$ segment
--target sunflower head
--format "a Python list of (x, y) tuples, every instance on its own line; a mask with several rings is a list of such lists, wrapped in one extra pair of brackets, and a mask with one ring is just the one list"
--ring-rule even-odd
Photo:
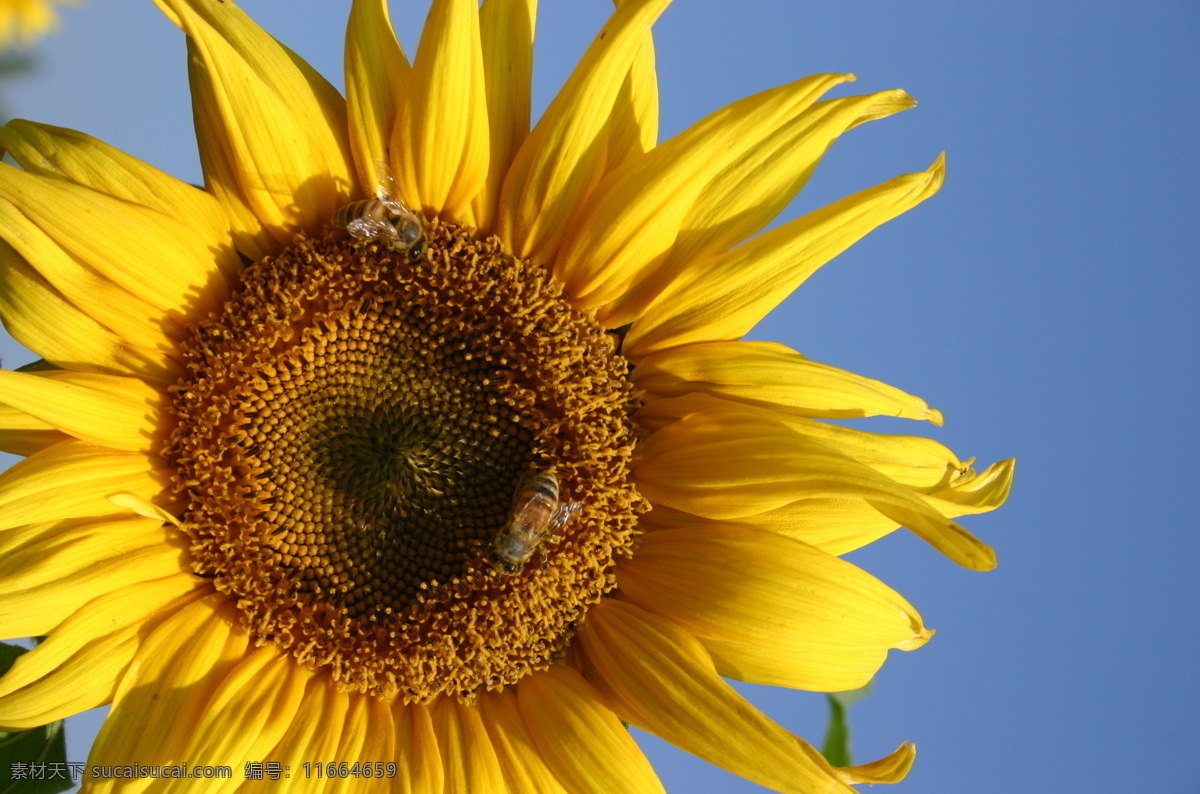
[[(187, 375), (168, 389), (173, 430), (162, 452), (173, 470), (172, 495), (190, 537), (194, 570), (237, 601), (252, 632), (294, 653), (301, 664), (332, 670), (335, 680), (363, 692), (426, 701), (442, 693), (473, 699), (480, 687), (507, 685), (561, 657), (588, 608), (615, 587), (615, 559), (628, 551), (644, 501), (632, 481), (635, 403), (626, 360), (617, 353), (614, 338), (590, 316), (573, 309), (546, 270), (511, 256), (494, 238), (479, 240), (461, 227), (431, 219), (423, 231), (425, 248), (419, 261), (379, 240), (361, 246), (331, 228), (247, 267), (225, 307), (192, 327), (181, 348)], [(521, 573), (523, 561), (549, 534), (561, 501), (582, 513), (544, 568), (532, 568), (518, 581), (495, 576), (497, 551), (511, 551), (501, 562), (506, 574)], [(549, 473), (526, 485), (534, 465)], [(535, 623), (510, 619), (513, 614), (538, 614)]]
[(382, 0), (354, 0), (348, 23), (345, 97), (227, 1), (158, 0), (185, 34), (205, 189), (195, 189), (83, 133), (18, 120), (0, 128), (0, 141), (21, 167), (0, 166), (0, 313), (9, 331), (44, 360), (34, 371), (0, 371), (0, 443), (27, 458), (0, 478), (0, 625), (12, 636), (51, 635), (0, 681), (0, 729), (34, 725), (107, 702), (114, 706), (92, 753), (92, 764), (391, 759), (412, 791), (659, 791), (660, 783), (621, 723), (635, 724), (752, 780), (782, 791), (850, 791), (850, 783), (899, 781), (914, 760), (910, 744), (871, 764), (837, 767), (742, 699), (725, 678), (821, 691), (849, 690), (867, 683), (891, 649), (914, 650), (933, 634), (903, 596), (839, 557), (904, 525), (967, 568), (992, 568), (994, 553), (951, 519), (996, 508), (1009, 492), (1011, 461), (980, 472), (924, 437), (871, 434), (827, 421), (882, 414), (941, 423), (941, 413), (901, 390), (742, 336), (812, 272), (864, 234), (936, 193), (945, 164), (902, 175), (763, 233), (842, 132), (914, 105), (902, 90), (822, 99), (852, 75), (816, 75), (742, 99), (658, 144), (652, 25), (668, 0), (627, 0), (620, 4), (536, 126), (529, 119), (534, 4), (507, 0), (435, 0), (413, 61), (399, 47)]

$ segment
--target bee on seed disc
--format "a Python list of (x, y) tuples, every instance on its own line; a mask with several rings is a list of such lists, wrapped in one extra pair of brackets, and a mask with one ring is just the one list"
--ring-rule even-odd
[(543, 570), (547, 563), (546, 552), (541, 546), (544, 540), (561, 541), (557, 533), (579, 514), (582, 504), (577, 501), (561, 502), (557, 477), (553, 469), (531, 471), (518, 485), (506, 523), (493, 542), (489, 561), (495, 573), (508, 576), (517, 575), (535, 552), (540, 552)]
[(411, 260), (417, 260), (423, 251), (425, 241), (423, 217), (406, 205), (398, 196), (398, 190), (394, 176), (385, 164), (377, 161), (376, 167), (380, 176), (375, 198), (360, 200), (343, 206), (333, 215), (332, 224), (344, 229), (354, 238), (365, 243), (375, 240), (382, 240), (392, 252), (406, 253)]

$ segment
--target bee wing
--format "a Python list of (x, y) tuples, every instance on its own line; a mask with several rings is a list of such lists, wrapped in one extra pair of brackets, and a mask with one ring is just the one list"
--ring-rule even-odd
[(579, 513), (582, 506), (580, 502), (576, 501), (570, 501), (559, 505), (551, 517), (548, 528), (547, 534), (555, 534), (573, 520)]
[(383, 237), (391, 237), (395, 235), (395, 227), (390, 221), (377, 219), (372, 217), (360, 216), (348, 221), (345, 227), (352, 236), (362, 239), (371, 239)]
[(406, 204), (400, 196), (399, 186), (391, 169), (384, 161), (377, 159), (375, 165), (377, 176), (376, 195), (389, 209), (395, 215), (401, 214), (405, 212), (412, 212), (411, 208)]
[(376, 159), (374, 163), (377, 181), (376, 186), (376, 195), (381, 199), (395, 196), (399, 193), (396, 178), (387, 163), (380, 159)]

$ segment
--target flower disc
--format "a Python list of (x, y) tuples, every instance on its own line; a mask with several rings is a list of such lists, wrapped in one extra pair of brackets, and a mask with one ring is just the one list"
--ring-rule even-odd
[[(194, 326), (184, 352), (188, 375), (171, 393), (178, 423), (167, 448), (197, 571), (236, 599), (245, 623), (260, 642), (276, 642), (312, 668), (329, 667), (343, 687), (422, 702), (445, 692), (470, 700), (480, 688), (510, 684), (562, 654), (586, 608), (614, 587), (613, 559), (629, 547), (643, 503), (631, 480), (633, 393), (612, 337), (594, 319), (571, 307), (543, 267), (508, 256), (494, 239), (476, 241), (455, 225), (428, 223), (426, 254), (416, 263), (376, 242), (363, 247), (335, 230), (316, 240), (300, 238), (290, 249), (246, 268), (241, 285), (220, 313)], [(551, 541), (516, 576), (500, 576), (486, 563), (493, 541), (506, 527), (518, 483), (533, 469), (550, 469), (557, 474), (563, 498), (582, 503), (581, 515)]]

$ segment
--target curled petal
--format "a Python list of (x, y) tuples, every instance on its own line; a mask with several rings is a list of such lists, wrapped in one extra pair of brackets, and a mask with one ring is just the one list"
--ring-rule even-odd
[(726, 399), (709, 392), (699, 391), (676, 397), (648, 401), (636, 415), (637, 420), (645, 429), (657, 430), (696, 413), (708, 410), (734, 411), (784, 425), (796, 433), (833, 448), (919, 493), (932, 493), (960, 480), (969, 471), (969, 466), (943, 445), (927, 437), (873, 433), (805, 418), (783, 410)]
[[(704, 177), (669, 252), (657, 266), (641, 268), (635, 275), (638, 280), (598, 312), (609, 327), (624, 325), (640, 316), (662, 291), (693, 263), (725, 251), (762, 230), (804, 186), (828, 149), (845, 131), (865, 121), (884, 117), (915, 106), (915, 101), (903, 91), (896, 90), (867, 95), (820, 101), (777, 123), (751, 127), (731, 150), (712, 154), (720, 169), (714, 176), (712, 168), (696, 169)], [(829, 80), (853, 79), (853, 75), (830, 75)]]
[(853, 784), (889, 784), (901, 782), (907, 775), (916, 759), (916, 746), (911, 743), (903, 743), (897, 750), (885, 757), (870, 763), (837, 768), (837, 773), (843, 781)]
[(653, 502), (711, 518), (744, 518), (807, 499), (849, 499), (862, 501), (912, 531), (959, 564), (980, 571), (996, 567), (994, 552), (958, 525), (938, 513), (910, 489), (827, 444), (795, 432), (782, 423), (750, 412), (713, 410), (694, 413), (657, 431), (646, 441), (635, 469), (641, 491)]

